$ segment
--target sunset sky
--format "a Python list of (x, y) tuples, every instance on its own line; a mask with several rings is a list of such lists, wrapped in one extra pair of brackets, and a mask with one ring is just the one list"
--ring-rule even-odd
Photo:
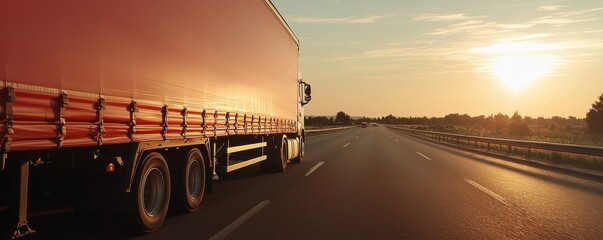
[(313, 85), (313, 99), (305, 111), (309, 115), (333, 115), (340, 109), (353, 116), (383, 116), (391, 113), (397, 116), (442, 116), (449, 113), (467, 113), (471, 115), (486, 115), (499, 112), (510, 114), (517, 110), (523, 115), (535, 116), (574, 116), (583, 118), (593, 102), (603, 93), (603, 1), (537, 1), (531, 2), (514, 0), (502, 1), (480, 0), (465, 1), (337, 0), (272, 0), (300, 40), (300, 71), (304, 79)]

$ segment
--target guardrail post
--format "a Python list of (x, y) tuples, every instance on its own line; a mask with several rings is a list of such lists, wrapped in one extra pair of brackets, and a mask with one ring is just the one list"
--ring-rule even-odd
[(490, 149), (490, 143), (487, 143), (487, 150), (489, 153)]
[(512, 152), (511, 153), (512, 149), (511, 145), (508, 145), (507, 149), (508, 147), (507, 151), (510, 156)]

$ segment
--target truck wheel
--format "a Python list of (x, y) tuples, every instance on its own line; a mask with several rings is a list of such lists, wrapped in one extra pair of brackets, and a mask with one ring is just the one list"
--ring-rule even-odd
[(182, 208), (188, 212), (194, 212), (199, 208), (204, 196), (206, 181), (206, 172), (205, 163), (202, 153), (196, 148), (194, 148), (189, 151), (187, 156), (181, 167), (181, 172), (179, 181), (177, 184), (178, 188), (177, 192)]
[(286, 136), (282, 135), (281, 137), (277, 137), (273, 143), (274, 145), (268, 147), (267, 156), (267, 160), (260, 163), (260, 167), (262, 171), (267, 172), (286, 172), (287, 164), (287, 155)]
[(275, 164), (275, 171), (278, 172), (286, 172), (288, 159), (287, 158), (287, 141), (288, 143), (286, 136), (282, 136), (280, 145), (276, 145), (279, 147), (274, 151), (274, 159), (278, 161)]
[(138, 176), (136, 184), (136, 201), (138, 220), (142, 231), (147, 232), (152, 232), (160, 227), (164, 220), (169, 206), (171, 184), (168, 166), (164, 158), (161, 154), (155, 152), (149, 154), (142, 163)]
[(300, 136), (299, 147), (299, 156), (290, 161), (293, 163), (301, 163), (303, 160), (305, 153), (305, 141), (303, 136)]

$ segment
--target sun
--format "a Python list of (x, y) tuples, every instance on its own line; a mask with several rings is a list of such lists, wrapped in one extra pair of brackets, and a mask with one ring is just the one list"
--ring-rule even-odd
[(544, 55), (524, 55), (520, 56), (499, 56), (492, 59), (491, 70), (500, 80), (503, 84), (516, 90), (522, 89), (534, 82), (534, 81), (551, 73), (556, 64), (556, 56)]
[(534, 81), (543, 77), (551, 73), (556, 64), (556, 56), (544, 55), (525, 55), (523, 56), (499, 56), (492, 59), (491, 70), (500, 80), (503, 84), (516, 90), (522, 89), (534, 82)]

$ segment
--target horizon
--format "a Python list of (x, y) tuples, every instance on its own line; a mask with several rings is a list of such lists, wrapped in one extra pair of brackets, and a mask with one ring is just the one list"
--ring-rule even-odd
[(420, 2), (385, 0), (376, 3), (356, 0), (305, 1), (272, 0), (300, 40), (300, 54), (299, 70), (306, 81), (313, 85), (313, 102), (307, 105), (307, 115), (329, 115), (343, 109), (348, 115), (371, 116), (441, 116), (456, 112), (475, 116), (500, 113), (508, 114), (517, 111), (526, 116), (574, 116), (583, 119), (591, 106), (603, 92), (603, 29), (603, 1), (553, 1), (529, 3), (516, 0), (497, 3), (472, 0), (457, 2), (424, 1)]
[[(448, 113), (448, 114), (436, 116), (405, 116), (392, 114), (393, 117), (402, 118), (424, 118), (422, 117), (431, 118), (443, 118), (448, 115), (455, 114), (463, 115), (466, 114), (472, 117), (478, 117), (483, 116), (487, 117), (496, 115), (497, 113), (473, 115), (465, 113)], [(551, 116), (534, 116), (524, 115), (520, 113), (519, 114), (522, 118), (529, 117), (533, 119), (536, 119), (541, 117), (545, 119), (550, 119), (554, 117), (560, 117), (566, 119), (571, 118), (569, 117), (574, 117), (580, 120), (584, 120), (586, 117), (579, 117), (570, 115), (566, 116), (561, 116), (557, 115)], [(347, 114), (353, 119), (368, 118), (378, 118), (387, 117), (390, 113), (382, 116), (369, 116), (351, 115)], [(334, 117), (337, 115), (325, 115), (309, 114), (305, 114), (305, 117)], [(504, 113), (500, 113), (511, 117), (514, 113), (510, 114)], [(346, 114), (348, 112), (342, 111)]]

